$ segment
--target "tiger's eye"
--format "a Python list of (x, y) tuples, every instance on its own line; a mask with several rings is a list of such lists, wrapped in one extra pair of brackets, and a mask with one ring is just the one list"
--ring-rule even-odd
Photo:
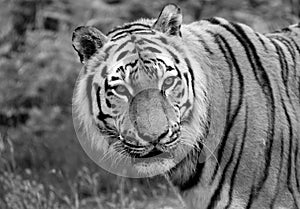
[(173, 77), (169, 77), (165, 79), (163, 85), (164, 88), (169, 88), (174, 82), (175, 78)]
[(171, 85), (173, 83), (174, 79), (175, 78), (170, 77), (168, 78), (163, 82), (167, 85)]
[(126, 87), (122, 85), (118, 85), (115, 90), (116, 92), (120, 94), (124, 94), (126, 91)]

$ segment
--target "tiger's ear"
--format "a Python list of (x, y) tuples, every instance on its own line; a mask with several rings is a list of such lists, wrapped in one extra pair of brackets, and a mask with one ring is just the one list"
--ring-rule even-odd
[(92, 56), (96, 53), (98, 49), (102, 47), (105, 42), (107, 41), (107, 37), (103, 34), (97, 29), (93, 27), (89, 26), (80, 26), (75, 29), (73, 33), (72, 39), (72, 43), (73, 47), (77, 52), (79, 56), (82, 63), (84, 63)]
[(167, 4), (162, 10), (156, 22), (154, 23), (153, 28), (169, 35), (181, 36), (180, 28), (182, 23), (182, 14), (180, 9), (177, 5), (173, 4)]

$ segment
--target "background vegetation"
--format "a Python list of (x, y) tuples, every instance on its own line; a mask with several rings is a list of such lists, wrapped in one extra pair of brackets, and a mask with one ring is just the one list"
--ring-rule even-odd
[(78, 59), (71, 45), (71, 34), (76, 26), (88, 24), (96, 26), (105, 33), (114, 26), (143, 17), (150, 18), (158, 16), (159, 12), (164, 5), (171, 2), (176, 3), (182, 8), (184, 15), (184, 22), (188, 23), (205, 17), (218, 16), (248, 24), (260, 32), (266, 32), (297, 22), (300, 12), (300, 3), (296, 0), (163, 0), (142, 1), (138, 0), (0, 0), (0, 209), (12, 209), (93, 208), (145, 208), (150, 201), (161, 199), (176, 198), (176, 193), (169, 187), (165, 178), (143, 179), (126, 179), (112, 175), (98, 167), (88, 158), (80, 147), (73, 128), (71, 113), (71, 101), (74, 84), (81, 67)]

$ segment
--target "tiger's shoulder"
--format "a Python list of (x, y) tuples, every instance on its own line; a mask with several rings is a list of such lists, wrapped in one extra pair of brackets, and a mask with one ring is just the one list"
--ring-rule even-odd
[(219, 59), (220, 57), (224, 58), (224, 49), (230, 49), (233, 55), (243, 58), (249, 58), (253, 52), (259, 56), (279, 57), (276, 60), (281, 57), (293, 57), (290, 59), (295, 59), (295, 57), (300, 56), (300, 23), (290, 25), (284, 28), (268, 33), (261, 33), (255, 30), (251, 27), (242, 23), (229, 21), (220, 17), (215, 17), (198, 21), (186, 25), (182, 25), (182, 37), (186, 46), (197, 56), (207, 56), (212, 59)]

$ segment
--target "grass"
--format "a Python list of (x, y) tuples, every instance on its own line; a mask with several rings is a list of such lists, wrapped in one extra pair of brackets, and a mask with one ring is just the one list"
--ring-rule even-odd
[(66, 173), (59, 169), (52, 169), (41, 178), (36, 172), (30, 169), (21, 170), (18, 166), (17, 160), (15, 158), (15, 148), (13, 143), (8, 134), (2, 134), (0, 138), (0, 148), (1, 152), (0, 165), (1, 170), (0, 175), (0, 208), (7, 209), (78, 209), (90, 209), (94, 208), (101, 209), (128, 209), (151, 208), (166, 205), (173, 205), (173, 209), (180, 203), (176, 196), (174, 191), (166, 184), (164, 178), (148, 179), (130, 179), (110, 175), (111, 179), (106, 176), (111, 183), (115, 179), (116, 184), (112, 185), (106, 182), (102, 170), (92, 171), (85, 166), (79, 168), (75, 176), (71, 177)]

